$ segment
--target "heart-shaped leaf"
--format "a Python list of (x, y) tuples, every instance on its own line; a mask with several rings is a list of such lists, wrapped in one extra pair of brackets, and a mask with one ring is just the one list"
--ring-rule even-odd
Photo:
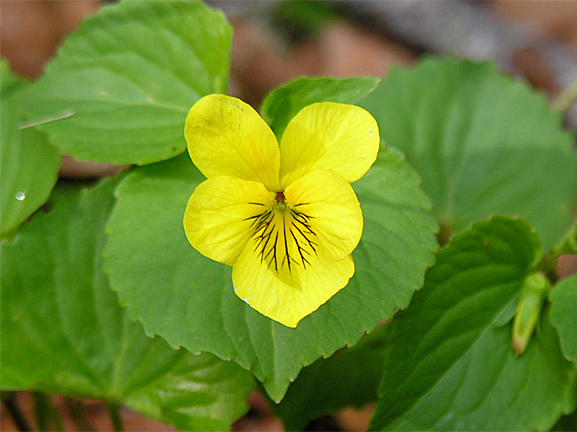
[(437, 263), (427, 273), (424, 287), (416, 293), (409, 308), (398, 313), (390, 325), (390, 349), (383, 366), (384, 374), (379, 389), (379, 403), (371, 425), (371, 430), (460, 430), (464, 431), (549, 430), (563, 414), (575, 408), (577, 368), (562, 357), (556, 333), (544, 313), (537, 331), (523, 355), (516, 357), (511, 342), (512, 329), (511, 316), (525, 279), (533, 272), (541, 256), (541, 246), (537, 235), (525, 221), (494, 216), (491, 220), (476, 223), (467, 231), (455, 236), (449, 245), (438, 254)]
[(421, 286), (425, 270), (434, 260), (433, 252), (437, 244), (434, 234), (437, 227), (426, 198), (419, 188), (419, 179), (400, 154), (387, 149), (365, 176), (354, 184), (364, 215), (364, 234), (353, 255), (356, 271), (348, 286), (300, 323), (297, 328), (288, 328), (261, 315), (239, 299), (233, 292), (230, 267), (214, 262), (195, 251), (187, 241), (182, 224), (185, 207), (193, 190), (204, 179), (185, 155), (165, 162), (136, 169), (124, 179), (118, 190), (118, 202), (108, 226), (109, 237), (105, 251), (105, 266), (111, 277), (111, 283), (131, 316), (142, 320), (149, 334), (160, 334), (173, 346), (183, 346), (193, 352), (209, 351), (225, 359), (232, 359), (255, 374), (273, 400), (281, 400), (290, 382), (295, 379), (302, 367), (322, 356), (328, 356), (341, 346), (355, 344), (366, 331), (371, 331), (380, 319), (392, 316), (398, 307), (406, 307), (414, 291)]
[(28, 110), (31, 124), (39, 124), (63, 153), (73, 155), (76, 159), (123, 164), (145, 164), (170, 158), (184, 151), (186, 146), (183, 136), (184, 121), (189, 108), (203, 95), (226, 92), (228, 83), (231, 28), (222, 14), (197, 1), (128, 1), (103, 8), (100, 13), (84, 22), (79, 30), (68, 37), (54, 60), (49, 64), (45, 75), (35, 86)]
[(92, 190), (67, 190), (49, 214), (39, 214), (19, 231), (12, 242), (2, 244), (1, 307), (1, 329), (2, 333), (0, 379), (4, 390), (30, 389), (82, 397), (101, 398), (113, 403), (123, 403), (146, 415), (186, 430), (219, 430), (227, 428), (246, 411), (245, 399), (254, 386), (252, 376), (233, 363), (225, 362), (208, 353), (196, 357), (184, 350), (173, 350), (161, 338), (147, 338), (140, 323), (133, 322), (119, 305), (102, 270), (100, 255), (104, 237), (103, 229), (114, 203), (112, 181), (105, 181)]
[(450, 233), (468, 228), (471, 223), (496, 214), (522, 217), (529, 221), (540, 233), (545, 249), (549, 250), (569, 225), (577, 187), (576, 162), (572, 135), (562, 128), (562, 115), (549, 107), (543, 95), (537, 93), (526, 84), (499, 73), (492, 64), (449, 59), (428, 59), (409, 70), (395, 69), (360, 105), (368, 109), (377, 119), (383, 141), (401, 150), (423, 178), (423, 188), (433, 202), (435, 211), (444, 231)]

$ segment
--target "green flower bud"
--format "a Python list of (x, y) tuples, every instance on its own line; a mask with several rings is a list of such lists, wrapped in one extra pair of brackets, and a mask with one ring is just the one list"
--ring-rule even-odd
[(535, 327), (539, 319), (541, 310), (550, 288), (550, 284), (547, 278), (541, 273), (536, 273), (527, 277), (522, 288), (521, 295), (516, 310), (513, 326), (512, 344), (517, 356), (522, 354), (526, 350)]

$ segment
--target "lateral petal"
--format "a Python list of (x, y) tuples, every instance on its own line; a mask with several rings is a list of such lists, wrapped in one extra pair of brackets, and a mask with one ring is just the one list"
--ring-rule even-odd
[(280, 146), (281, 156), (281, 184), (285, 188), (294, 181), (310, 172), (318, 170), (332, 170), (340, 174), (349, 182), (355, 181), (364, 175), (376, 159), (379, 147), (380, 139), (378, 126), (376, 120), (365, 110), (357, 106), (331, 102), (322, 102), (309, 105), (301, 110), (289, 123), (282, 137)]
[(239, 99), (221, 94), (212, 94), (202, 98), (193, 105), (188, 114), (185, 126), (185, 136), (192, 161), (207, 178), (224, 175), (262, 183), (271, 191), (280, 191), (279, 177), (280, 161), (280, 152), (277, 140), (270, 128), (253, 108)]
[(332, 171), (315, 171), (295, 181), (286, 189), (285, 194), (288, 204), (306, 217), (312, 230), (316, 235), (318, 242), (332, 259), (339, 260), (351, 254), (360, 240), (363, 229), (363, 217), (359, 202), (354, 191), (348, 182), (340, 175)]
[(310, 257), (310, 265), (305, 266), (293, 263), (290, 270), (286, 264), (277, 270), (261, 259), (260, 255), (249, 241), (233, 267), (233, 281), (235, 292), (239, 297), (260, 313), (288, 327), (296, 327), (300, 320), (316, 310), (334, 295), (348, 284), (349, 279), (354, 273), (354, 263), (352, 257), (348, 256), (339, 261), (330, 259), (321, 249), (318, 254)]
[(207, 179), (196, 188), (189, 200), (184, 217), (184, 228), (190, 244), (202, 254), (216, 261), (232, 266), (244, 248), (251, 235), (251, 226), (256, 218), (272, 205), (274, 197), (274, 193), (269, 192), (262, 183), (243, 180), (235, 177), (220, 176)]

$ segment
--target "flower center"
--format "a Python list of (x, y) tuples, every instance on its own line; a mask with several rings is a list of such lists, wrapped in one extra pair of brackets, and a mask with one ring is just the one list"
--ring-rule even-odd
[(276, 193), (275, 203), (277, 207), (279, 210), (284, 212), (286, 208), (285, 197), (283, 192), (282, 191)]
[(260, 256), (261, 263), (266, 263), (268, 267), (272, 267), (278, 272), (286, 267), (290, 272), (296, 266), (301, 265), (305, 268), (311, 264), (310, 259), (318, 253), (317, 235), (310, 224), (313, 217), (301, 212), (297, 207), (306, 205), (305, 203), (293, 204), (287, 202), (283, 192), (277, 192), (274, 203), (261, 214), (248, 218), (252, 220), (251, 229), (253, 230), (252, 239), (254, 243), (255, 252)]

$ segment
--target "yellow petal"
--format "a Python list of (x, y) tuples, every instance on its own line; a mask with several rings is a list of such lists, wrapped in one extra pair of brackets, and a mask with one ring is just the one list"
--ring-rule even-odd
[(363, 218), (359, 202), (350, 184), (341, 176), (333, 171), (315, 171), (293, 182), (285, 191), (286, 200), (289, 206), (306, 217), (311, 228), (318, 238), (318, 242), (332, 259), (339, 260), (351, 254), (361, 238), (363, 227)]
[(272, 205), (274, 198), (274, 193), (269, 192), (262, 183), (248, 181), (233, 177), (221, 176), (207, 179), (197, 187), (189, 200), (184, 217), (184, 228), (188, 239), (192, 246), (204, 255), (216, 261), (229, 265), (233, 265), (250, 238), (252, 225), (255, 218)]
[(355, 181), (362, 177), (374, 162), (377, 156), (380, 140), (378, 126), (374, 118), (364, 109), (351, 105), (330, 102), (314, 103), (304, 108), (291, 120), (286, 129), (281, 140), (281, 184), (285, 188), (298, 178), (316, 170), (333, 170), (341, 175), (349, 182)]
[(185, 136), (192, 161), (207, 178), (224, 175), (262, 183), (271, 191), (279, 191), (280, 152), (277, 140), (270, 128), (254, 109), (239, 99), (219, 94), (204, 96), (192, 106), (187, 117), (185, 127)]
[(262, 260), (262, 257), (249, 241), (233, 267), (233, 281), (235, 292), (239, 297), (260, 313), (288, 327), (296, 327), (299, 321), (317, 309), (339, 291), (347, 285), (350, 278), (354, 273), (354, 264), (351, 256), (347, 256), (343, 260), (337, 261), (331, 259), (324, 254), (322, 249), (318, 249), (318, 255), (312, 255), (309, 259), (309, 264), (305, 266), (294, 261), (289, 270), (287, 263), (278, 266), (278, 270), (266, 260)]

